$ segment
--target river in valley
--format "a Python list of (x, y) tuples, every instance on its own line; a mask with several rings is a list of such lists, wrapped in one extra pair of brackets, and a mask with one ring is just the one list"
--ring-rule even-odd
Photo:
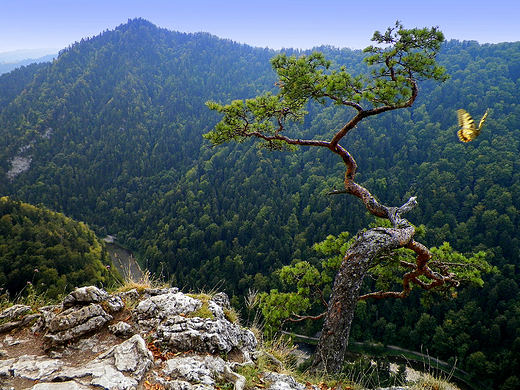
[(143, 272), (136, 260), (136, 259), (132, 252), (129, 250), (120, 246), (113, 242), (106, 242), (107, 250), (111, 258), (113, 264), (118, 271), (122, 276), (125, 282), (130, 281), (135, 282), (140, 282), (143, 278)]

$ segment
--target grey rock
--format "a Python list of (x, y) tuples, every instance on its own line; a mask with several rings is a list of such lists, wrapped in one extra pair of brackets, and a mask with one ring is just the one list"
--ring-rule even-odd
[(51, 312), (55, 311), (60, 310), (64, 307), (63, 306), (62, 304), (56, 304), (54, 305), (43, 306), (38, 309), (38, 310), (43, 313), (44, 312)]
[(139, 335), (132, 336), (133, 337), (99, 356), (100, 360), (112, 359), (113, 357), (115, 367), (120, 371), (127, 372), (131, 372), (133, 376), (141, 378), (151, 366), (153, 362), (153, 354), (149, 351), (143, 338)]
[[(95, 287), (78, 288), (66, 297), (61, 305), (49, 306), (39, 310), (41, 314), (27, 315), (27, 308), (19, 307), (0, 313), (11, 322), (24, 322), (28, 317), (31, 321), (39, 316), (39, 322), (31, 327), (32, 331), (43, 335), (43, 339), (60, 348), (43, 356), (26, 355), (16, 358), (9, 358), (9, 348), (20, 343), (39, 339), (39, 334), (18, 339), (8, 334), (1, 340), (0, 347), (6, 351), (0, 363), (0, 390), (12, 389), (19, 378), (37, 381), (30, 390), (83, 390), (95, 388), (121, 390), (132, 390), (144, 388), (144, 378), (169, 389), (180, 390), (213, 390), (225, 383), (234, 385), (235, 390), (244, 390), (245, 378), (233, 371), (233, 367), (245, 364), (227, 362), (218, 355), (230, 352), (242, 352), (243, 361), (252, 363), (249, 357), (256, 354), (257, 340), (252, 332), (228, 321), (223, 313), (230, 308), (229, 298), (222, 292), (206, 302), (213, 318), (194, 317), (195, 313), (204, 303), (200, 300), (181, 293), (177, 288), (161, 289), (146, 289), (141, 296), (136, 290), (111, 295)], [(270, 385), (269, 390), (304, 390), (305, 386), (289, 376), (269, 372), (263, 377)], [(124, 309), (126, 300), (133, 300), (132, 305), (137, 304), (130, 317), (124, 321), (118, 321), (108, 326), (109, 331), (98, 332), (113, 319), (111, 314)], [(158, 360), (154, 366), (154, 357), (143, 338), (144, 334), (154, 340), (154, 351)], [(169, 349), (175, 351), (195, 351), (201, 354), (180, 355), (167, 353)], [(124, 342), (116, 336), (130, 337)], [(281, 365), (273, 356), (273, 363)]]
[(100, 305), (94, 304), (90, 304), (89, 306), (85, 306), (78, 310), (74, 308), (68, 309), (56, 316), (48, 323), (47, 328), (50, 332), (56, 332), (69, 329), (86, 322), (90, 319), (94, 317), (101, 316), (107, 316), (107, 314)]
[(11, 367), (14, 362), (15, 364), (16, 359), (12, 358), (10, 359), (4, 360), (0, 360), (0, 378), (6, 378), (11, 376)]
[(13, 376), (24, 378), (31, 380), (44, 380), (56, 372), (63, 366), (63, 361), (55, 359), (50, 359), (45, 356), (24, 355), (20, 357), (11, 365), (10, 370)]
[(73, 342), (67, 344), (67, 348), (63, 349), (62, 354), (65, 358), (76, 355), (80, 354), (81, 355), (87, 353), (99, 354), (104, 352), (111, 348), (117, 340), (116, 341), (115, 337), (111, 339), (105, 337), (102, 341), (99, 336), (100, 335), (95, 333), (95, 331), (91, 337), (83, 337)]
[(112, 296), (105, 300), (108, 310), (112, 313), (118, 312), (124, 309), (125, 305), (125, 304), (121, 297), (117, 296)]
[[(33, 390), (61, 390), (65, 388), (82, 390), (94, 385), (106, 389), (115, 389), (128, 390), (136, 388), (153, 365), (153, 356), (147, 348), (145, 341), (140, 335), (135, 335), (130, 339), (109, 349), (93, 360), (79, 367), (74, 367), (63, 365), (61, 360), (44, 357), (28, 356), (0, 362), (0, 375), (19, 377), (41, 381)], [(208, 356), (182, 357), (168, 360), (162, 367), (163, 375), (157, 377), (158, 382), (162, 381), (169, 388), (188, 390), (214, 389), (216, 375), (224, 377), (237, 384), (241, 384), (241, 377), (236, 374), (232, 373), (227, 363), (221, 357)], [(163, 377), (172, 377), (167, 382)], [(239, 385), (236, 390), (242, 390)]]
[(42, 314), (40, 320), (35, 323), (31, 328), (31, 333), (40, 333), (46, 331), (46, 324), (50, 323), (63, 308), (63, 305), (52, 305), (48, 306), (42, 307), (37, 310)]
[(234, 383), (235, 390), (243, 390), (245, 386), (246, 381), (244, 377), (232, 371), (229, 364), (225, 362), (222, 358), (208, 355), (204, 356), (197, 356), (183, 357), (167, 360), (163, 366), (162, 375), (157, 378), (171, 378), (168, 380), (162, 380), (162, 385), (169, 389), (190, 390), (214, 389), (217, 384), (217, 380), (221, 381), (224, 380)]
[(40, 318), (42, 314), (31, 314), (33, 315), (28, 315), (24, 316), (21, 320), (17, 321), (8, 322), (0, 325), (0, 333), (5, 333), (22, 326), (26, 325), (35, 319)]
[(20, 321), (16, 321), (12, 322), (8, 322), (0, 325), (0, 334), (9, 332), (14, 329), (15, 329), (21, 325), (23, 323)]
[[(193, 383), (200, 383), (206, 386), (214, 386), (215, 382), (212, 376), (212, 372), (218, 372), (218, 371), (209, 366), (221, 366), (220, 371), (223, 371), (224, 360), (220, 359), (222, 361), (220, 365), (214, 361), (205, 361), (197, 356), (195, 357), (183, 357), (166, 361), (163, 371), (164, 374), (177, 380), (181, 380)], [(208, 365), (205, 363), (211, 363)]]
[(161, 378), (157, 378), (158, 383), (162, 384), (166, 388), (169, 390), (215, 390), (215, 386), (209, 386), (201, 384), (193, 384), (189, 382), (176, 380), (170, 381), (165, 381)]
[(222, 292), (214, 295), (208, 303), (209, 310), (214, 314), (216, 318), (221, 319), (225, 318), (224, 310), (227, 310), (231, 308), (231, 304), (230, 303), (229, 298), (226, 293)]
[(235, 348), (246, 354), (255, 350), (257, 344), (257, 340), (252, 332), (228, 321), (220, 319), (214, 320), (199, 317), (189, 318), (181, 316), (174, 316), (165, 321), (157, 327), (157, 335), (158, 343), (169, 348), (186, 351), (191, 350), (201, 352), (217, 353), (222, 352), (229, 352)]
[(120, 292), (115, 295), (117, 296), (124, 300), (135, 301), (139, 299), (140, 298), (140, 294), (138, 292), (135, 288), (128, 291)]
[(169, 293), (153, 296), (144, 300), (139, 303), (135, 310), (138, 320), (145, 319), (156, 318), (160, 320), (172, 316), (190, 313), (198, 309), (202, 306), (202, 302), (200, 300), (192, 298), (182, 293)]
[(22, 315), (32, 310), (30, 306), (18, 304), (16, 304), (0, 312), (0, 320), (6, 319), (11, 320), (13, 320)]
[(226, 293), (222, 292), (215, 294), (212, 299), (212, 301), (213, 301), (223, 308), (225, 309), (229, 309), (231, 306), (228, 295)]
[(121, 321), (117, 323), (109, 326), (109, 330), (113, 333), (118, 336), (124, 337), (128, 337), (132, 335), (133, 335), (134, 331), (131, 325), (123, 321)]
[(234, 390), (242, 390), (245, 388), (246, 384), (246, 378), (243, 376), (237, 373), (233, 372), (229, 366), (225, 366), (224, 371), (224, 373), (227, 379), (231, 380), (234, 384)]
[(23, 326), (30, 323), (32, 321), (41, 317), (41, 314), (37, 313), (33, 314), (25, 315), (22, 319), (22, 323), (21, 325)]
[(62, 359), (64, 356), (62, 352), (55, 351), (51, 350), (48, 355), (49, 355), (50, 358), (55, 359)]
[(122, 372), (118, 371), (111, 365), (101, 361), (93, 361), (81, 368), (64, 370), (52, 380), (55, 381), (61, 381), (64, 379), (70, 380), (74, 379), (84, 385), (89, 385), (98, 386), (105, 389), (115, 389), (128, 390), (133, 389), (138, 385), (138, 381), (133, 378), (125, 376)]
[(135, 389), (138, 383), (135, 379), (126, 377), (120, 372), (110, 367), (103, 369), (103, 375), (95, 378), (91, 381), (91, 385), (103, 388), (109, 390), (131, 390)]
[(224, 311), (222, 306), (211, 300), (212, 301), (208, 301), (208, 308), (212, 313), (215, 317), (217, 319), (225, 319)]
[(65, 310), (62, 314), (46, 317), (48, 322), (44, 327), (50, 332), (44, 336), (45, 340), (55, 344), (63, 343), (71, 340), (101, 328), (114, 317), (106, 313), (100, 305), (92, 303), (88, 306), (82, 307), (80, 309), (72, 308)]
[(65, 382), (42, 383), (39, 383), (28, 389), (29, 390), (88, 390), (92, 388), (89, 386), (84, 386), (73, 381), (69, 381)]
[(3, 343), (7, 346), (13, 346), (26, 343), (29, 341), (27, 340), (21, 339), (17, 339), (10, 335), (5, 335)]
[(288, 375), (270, 372), (263, 376), (265, 381), (271, 383), (267, 390), (305, 390), (305, 385), (297, 382), (293, 377)]
[(153, 296), (168, 294), (175, 294), (179, 292), (179, 289), (176, 287), (172, 287), (170, 288), (148, 288), (144, 289), (143, 296), (146, 298)]
[(140, 335), (136, 335), (120, 344), (113, 347), (106, 352), (81, 367), (68, 367), (57, 372), (50, 380), (54, 381), (75, 380), (80, 382), (85, 385), (91, 385), (109, 389), (127, 390), (134, 389), (139, 383), (144, 375), (153, 364), (153, 355), (147, 348), (144, 340)]
[(63, 303), (63, 307), (70, 307), (78, 304), (82, 304), (99, 303), (109, 298), (110, 296), (107, 292), (94, 286), (89, 286), (76, 289), (64, 298)]

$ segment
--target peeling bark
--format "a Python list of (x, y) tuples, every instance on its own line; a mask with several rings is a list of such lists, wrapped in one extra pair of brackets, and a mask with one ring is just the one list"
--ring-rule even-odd
[[(327, 63), (322, 56), (303, 57), (302, 61), (295, 62), (283, 55), (275, 59), (273, 66), (281, 78), (277, 84), (281, 89), (278, 100), (268, 100), (264, 97), (249, 101), (249, 105), (232, 104), (227, 106), (212, 103), (209, 107), (226, 115), (217, 132), (208, 133), (208, 138), (216, 144), (231, 140), (241, 140), (251, 137), (261, 139), (268, 149), (283, 150), (286, 145), (295, 146), (323, 147), (340, 156), (345, 164), (344, 190), (334, 190), (328, 194), (347, 193), (360, 198), (371, 215), (390, 220), (394, 228), (375, 228), (360, 234), (347, 252), (335, 280), (322, 332), (311, 371), (318, 373), (337, 373), (342, 369), (351, 324), (360, 295), (360, 288), (364, 278), (376, 258), (385, 252), (404, 247), (411, 249), (417, 254), (416, 263), (405, 264), (412, 270), (403, 277), (403, 293), (385, 292), (374, 293), (373, 297), (407, 295), (412, 282), (423, 288), (432, 288), (452, 280), (450, 275), (441, 275), (432, 271), (428, 266), (431, 255), (427, 248), (413, 240), (415, 230), (402, 215), (412, 209), (416, 204), (415, 196), (400, 207), (388, 207), (379, 203), (368, 191), (354, 181), (358, 166), (354, 158), (339, 142), (363, 120), (390, 111), (413, 106), (418, 94), (418, 79), (445, 80), (444, 69), (435, 64), (434, 58), (444, 37), (436, 28), (420, 30), (406, 30), (397, 22), (394, 29), (388, 29), (384, 36), (377, 32), (372, 39), (379, 44), (394, 44), (396, 49), (372, 47), (365, 49), (373, 55), (367, 58), (368, 65), (383, 66), (373, 71), (368, 79), (354, 78), (341, 72), (326, 75), (320, 67), (329, 68)], [(326, 98), (355, 110), (355, 115), (336, 132), (330, 141), (297, 139), (291, 138), (283, 134), (286, 120), (303, 119), (305, 104), (312, 99), (321, 102)], [(421, 274), (431, 279), (432, 283), (425, 283), (418, 279)], [(307, 316), (297, 316), (292, 322), (311, 318)], [(360, 102), (369, 101), (368, 108), (363, 108)], [(278, 127), (272, 126), (276, 119)]]
[(387, 251), (405, 246), (413, 239), (414, 227), (407, 227), (403, 229), (387, 228), (377, 228), (369, 230), (357, 237), (356, 241), (348, 250), (335, 280), (329, 306), (311, 370), (317, 372), (337, 373), (342, 369), (352, 322), (360, 293), (360, 289), (363, 279), (375, 258)]
[[(388, 207), (379, 203), (368, 190), (354, 182), (347, 174), (345, 180), (345, 190), (331, 192), (328, 194), (349, 193), (361, 199), (370, 213), (379, 217), (389, 219), (394, 228), (375, 228), (358, 235), (355, 242), (347, 251), (335, 279), (321, 335), (310, 371), (317, 373), (338, 373), (342, 369), (352, 322), (358, 301), (370, 298), (404, 298), (408, 296), (413, 283), (426, 290), (446, 284), (456, 284), (455, 275), (447, 272), (442, 275), (431, 270), (428, 265), (431, 258), (431, 254), (428, 248), (414, 240), (415, 228), (401, 215), (414, 208), (417, 203), (415, 197), (410, 198), (402, 207)], [(360, 296), (360, 289), (364, 278), (376, 259), (387, 252), (404, 247), (413, 250), (417, 255), (415, 263), (404, 264), (412, 270), (403, 276), (403, 288), (401, 292), (376, 292)], [(426, 283), (417, 278), (421, 275), (427, 276), (432, 282)]]

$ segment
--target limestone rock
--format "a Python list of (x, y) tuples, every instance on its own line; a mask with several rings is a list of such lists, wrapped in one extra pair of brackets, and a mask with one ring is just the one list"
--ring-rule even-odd
[(143, 338), (139, 335), (134, 335), (133, 337), (105, 353), (100, 355), (98, 359), (102, 360), (113, 359), (113, 364), (119, 371), (130, 372), (135, 377), (141, 378), (151, 366), (153, 362), (153, 356), (147, 347)]
[(26, 313), (32, 310), (31, 307), (26, 305), (16, 304), (0, 312), (0, 320), (8, 319), (9, 320), (13, 320)]
[(267, 390), (305, 390), (306, 386), (302, 384), (297, 382), (293, 377), (288, 375), (271, 372), (264, 375), (264, 380), (270, 384)]
[(148, 298), (152, 296), (162, 295), (172, 293), (170, 294), (175, 294), (179, 292), (179, 289), (176, 287), (173, 287), (169, 288), (148, 288), (144, 289), (143, 296), (143, 298)]
[(109, 326), (109, 330), (113, 333), (118, 336), (124, 337), (128, 337), (133, 335), (134, 331), (131, 325), (125, 322), (121, 321), (117, 323)]
[(162, 295), (157, 292), (157, 294), (140, 302), (137, 306), (134, 312), (138, 325), (142, 331), (150, 331), (156, 328), (164, 319), (175, 315), (184, 314), (188, 314), (198, 309), (202, 306), (202, 302), (179, 292), (173, 292), (166, 290)]
[(205, 357), (183, 357), (176, 359), (171, 359), (166, 362), (162, 371), (168, 378), (168, 376), (176, 380), (180, 380), (193, 383), (200, 383), (206, 386), (215, 386), (215, 381), (211, 372), (223, 372), (223, 367), (225, 363), (220, 357), (207, 356)]
[(140, 382), (145, 374), (153, 363), (153, 356), (146, 346), (144, 339), (140, 335), (136, 335), (128, 340), (110, 349), (93, 360), (80, 367), (66, 367), (54, 373), (54, 375), (48, 379), (54, 381), (76, 381), (84, 385), (88, 385), (97, 386), (106, 389), (112, 389), (127, 390), (134, 389)]
[(103, 327), (108, 321), (112, 320), (112, 316), (106, 313), (100, 305), (92, 303), (77, 310), (74, 306), (53, 317), (49, 316), (45, 319), (48, 321), (45, 325), (45, 329), (49, 331), (44, 338), (52, 344), (60, 344), (71, 340), (99, 329)]
[(215, 294), (212, 299), (212, 301), (213, 301), (223, 308), (225, 309), (229, 309), (231, 306), (228, 295), (226, 293), (222, 292)]
[(245, 378), (231, 371), (230, 365), (221, 358), (217, 356), (208, 355), (204, 356), (200, 356), (181, 357), (167, 360), (163, 366), (161, 374), (156, 376), (157, 381), (166, 388), (171, 389), (199, 390), (206, 389), (213, 389), (219, 386), (218, 382), (229, 382), (234, 383), (235, 390), (243, 390), (245, 383)]
[(167, 317), (182, 314), (187, 314), (196, 310), (202, 306), (202, 302), (179, 292), (175, 293), (171, 293), (167, 293), (153, 296), (140, 302), (135, 311), (139, 319), (145, 319), (154, 318), (163, 319)]
[(221, 319), (213, 320), (199, 317), (189, 318), (181, 316), (174, 316), (165, 321), (157, 327), (157, 342), (162, 346), (166, 346), (171, 349), (185, 351), (191, 350), (201, 352), (218, 353), (222, 352), (227, 353), (234, 349), (238, 349), (245, 353), (251, 352), (256, 348), (257, 342), (253, 333), (249, 330), (243, 328), (226, 320)]
[(50, 377), (54, 373), (60, 369), (63, 365), (62, 361), (55, 359), (51, 359), (44, 356), (25, 355), (20, 357), (11, 365), (10, 370), (13, 374), (13, 376), (24, 378), (31, 380), (44, 380)]
[(0, 325), (0, 334), (9, 332), (14, 329), (27, 324), (33, 320), (33, 319), (38, 318), (41, 314), (24, 315), (31, 311), (31, 307), (26, 305), (16, 304), (0, 312), (0, 321), (9, 320), (1, 324)]
[(25, 325), (31, 322), (33, 319), (38, 318), (42, 315), (39, 314), (31, 314), (33, 315), (28, 315), (23, 317), (21, 320), (8, 322), (0, 325), (0, 334), (3, 333), (9, 332), (17, 328)]
[[(252, 332), (226, 319), (225, 311), (231, 307), (226, 293), (219, 293), (210, 298), (204, 297), (204, 301), (182, 293), (176, 288), (133, 290), (123, 293), (111, 294), (92, 286), (77, 289), (67, 296), (61, 304), (40, 308), (38, 314), (29, 314), (30, 306), (16, 305), (0, 312), (1, 318), (18, 326), (39, 317), (39, 322), (24, 330), (15, 328), (1, 340), (2, 355), (0, 359), (0, 390), (13, 389), (23, 382), (23, 389), (38, 390), (82, 390), (91, 389), (136, 390), (151, 386), (179, 390), (213, 390), (218, 387), (233, 385), (235, 390), (244, 390), (245, 378), (233, 371), (238, 359), (253, 364), (250, 357), (256, 355), (257, 340)], [(273, 374), (265, 378), (271, 390), (304, 390), (303, 386), (290, 377)], [(31, 345), (37, 343), (39, 355), (19, 353), (31, 350)], [(231, 351), (234, 364), (221, 358)], [(211, 318), (198, 317), (203, 313)], [(187, 352), (179, 355), (177, 351)]]
[(17, 360), (13, 358), (10, 359), (4, 360), (0, 360), (0, 379), (2, 378), (6, 378), (10, 376), (11, 376), (11, 368), (12, 364)]
[(70, 307), (78, 304), (82, 304), (99, 303), (109, 298), (110, 296), (107, 292), (94, 286), (88, 286), (86, 287), (77, 288), (64, 298), (63, 303), (63, 307)]
[(139, 300), (141, 296), (140, 295), (136, 288), (126, 291), (120, 292), (114, 295), (119, 297), (124, 301), (135, 301)]
[[(30, 389), (46, 389), (50, 390), (73, 389), (90, 389), (92, 385), (107, 389), (113, 389), (128, 390), (135, 389), (141, 379), (143, 374), (152, 364), (152, 355), (146, 348), (144, 341), (140, 336), (135, 336), (141, 339), (129, 340), (114, 348), (107, 353), (79, 368), (75, 367), (65, 366), (61, 360), (38, 356), (25, 355), (17, 359), (10, 359), (6, 361), (0, 361), (0, 377), (17, 377), (41, 382)], [(60, 385), (56, 383), (62, 383), (67, 385)]]
[(120, 297), (116, 296), (111, 296), (105, 301), (107, 309), (112, 313), (118, 312), (124, 309), (125, 305), (124, 301)]
[(75, 382), (71, 381), (65, 382), (42, 383), (36, 384), (28, 390), (89, 390), (92, 388), (89, 386), (84, 386)]

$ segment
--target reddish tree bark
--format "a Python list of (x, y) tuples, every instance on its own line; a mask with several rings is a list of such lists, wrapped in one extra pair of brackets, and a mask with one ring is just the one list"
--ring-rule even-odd
[(368, 230), (358, 236), (355, 242), (347, 251), (335, 279), (322, 331), (315, 354), (311, 370), (315, 372), (321, 372), (336, 373), (341, 371), (348, 343), (351, 325), (359, 298), (361, 285), (365, 276), (376, 258), (388, 251), (407, 246), (412, 242), (415, 230), (401, 215), (414, 207), (416, 203), (415, 198), (412, 198), (400, 208), (389, 208), (380, 204), (367, 190), (347, 179), (346, 187), (349, 192), (361, 198), (367, 208), (372, 214), (390, 219), (395, 227), (391, 228), (376, 228)]
[[(339, 142), (365, 118), (412, 106), (417, 97), (418, 89), (417, 81), (423, 79), (446, 80), (444, 69), (436, 65), (434, 59), (445, 36), (435, 28), (404, 30), (399, 21), (394, 28), (390, 28), (383, 34), (376, 32), (372, 40), (384, 46), (380, 48), (371, 46), (364, 51), (372, 54), (365, 59), (369, 66), (376, 66), (367, 78), (352, 77), (343, 69), (326, 74), (322, 71), (331, 66), (320, 53), (298, 59), (281, 55), (274, 58), (273, 66), (280, 76), (279, 82), (280, 92), (274, 100), (269, 93), (241, 104), (236, 102), (226, 106), (210, 102), (210, 107), (226, 115), (214, 131), (206, 135), (215, 145), (232, 140), (239, 141), (251, 137), (260, 139), (268, 149), (284, 150), (285, 145), (323, 147), (342, 157), (346, 169), (343, 189), (332, 193), (348, 193), (361, 199), (369, 212), (377, 217), (389, 219), (394, 227), (371, 229), (359, 235), (353, 245), (348, 249), (335, 280), (315, 358), (311, 371), (337, 373), (342, 367), (351, 325), (358, 299), (377, 298), (388, 296), (404, 297), (409, 294), (411, 282), (427, 289), (451, 281), (451, 274), (439, 275), (427, 267), (431, 256), (427, 248), (413, 240), (415, 230), (401, 215), (412, 209), (416, 203), (413, 197), (401, 207), (388, 207), (381, 204), (364, 188), (355, 182), (357, 167), (355, 159)], [(286, 121), (301, 119), (304, 115), (303, 107), (310, 100), (322, 102), (328, 99), (355, 110), (355, 115), (337, 131), (329, 141), (296, 139), (284, 135)], [(364, 278), (375, 259), (386, 252), (405, 246), (417, 253), (416, 262), (403, 264), (411, 269), (403, 278), (403, 291), (399, 293), (389, 292), (377, 292), (360, 297), (360, 288)], [(421, 275), (427, 276), (432, 282), (426, 283), (417, 278)]]

